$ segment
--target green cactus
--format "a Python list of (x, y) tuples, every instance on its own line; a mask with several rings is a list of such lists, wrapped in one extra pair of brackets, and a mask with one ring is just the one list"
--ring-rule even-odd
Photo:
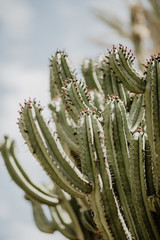
[[(39, 185), (33, 181), (19, 163), (14, 152), (14, 144), (6, 137), (0, 149), (9, 173), (14, 181), (24, 190), (26, 199), (31, 201), (36, 225), (42, 232), (53, 233), (56, 229), (69, 239), (86, 240), (96, 240), (101, 239), (108, 240), (117, 239), (156, 240), (160, 239), (160, 133), (160, 56), (152, 56), (145, 66), (144, 74), (137, 73), (133, 66), (133, 54), (121, 45), (118, 49), (114, 46), (107, 56), (100, 57), (96, 63), (91, 60), (86, 60), (82, 65), (84, 80), (78, 80), (76, 74), (71, 68), (68, 57), (64, 52), (58, 51), (50, 61), (50, 89), (51, 101), (49, 105), (55, 125), (56, 130), (47, 123), (42, 115), (43, 108), (34, 100), (25, 100), (19, 111), (20, 117), (18, 121), (20, 131), (31, 152), (48, 175), (52, 181), (51, 185)], [(42, 205), (47, 205), (53, 220), (48, 220)]]

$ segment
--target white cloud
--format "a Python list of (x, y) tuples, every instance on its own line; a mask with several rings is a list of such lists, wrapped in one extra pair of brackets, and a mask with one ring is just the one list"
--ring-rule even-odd
[(16, 38), (21, 38), (26, 37), (26, 36), (29, 32), (31, 30), (33, 18), (33, 10), (27, 1), (21, 0), (0, 0), (0, 21), (2, 22), (2, 26), (5, 32), (10, 36)]

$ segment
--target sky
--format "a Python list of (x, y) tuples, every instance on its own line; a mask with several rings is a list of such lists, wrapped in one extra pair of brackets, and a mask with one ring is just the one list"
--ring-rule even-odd
[[(17, 149), (17, 153), (25, 169), (39, 182), (45, 182), (49, 181), (45, 174), (40, 168), (37, 162), (30, 154), (19, 132), (16, 122), (18, 115), (19, 104), (29, 97), (36, 98), (41, 101), (42, 106), (46, 106), (45, 110), (46, 118), (50, 119), (50, 114), (46, 107), (49, 102), (49, 58), (59, 49), (66, 50), (70, 57), (73, 66), (80, 72), (80, 64), (84, 58), (95, 58), (107, 49), (96, 45), (90, 40), (100, 37), (104, 40), (111, 39), (115, 45), (118, 41), (115, 36), (110, 34), (106, 26), (96, 19), (93, 13), (94, 8), (108, 9), (110, 11), (114, 11), (118, 14), (124, 15), (124, 11), (120, 2), (125, 1), (111, 0), (88, 0), (84, 1), (72, 0), (0, 0), (0, 98), (0, 141), (3, 141), (3, 136), (7, 135), (16, 140)], [(0, 240), (26, 240), (31, 239), (48, 240), (53, 239), (64, 240), (65, 238), (57, 232), (52, 235), (40, 233), (37, 229), (33, 220), (31, 205), (24, 198), (24, 193), (11, 179), (5, 167), (2, 157), (0, 155)]]

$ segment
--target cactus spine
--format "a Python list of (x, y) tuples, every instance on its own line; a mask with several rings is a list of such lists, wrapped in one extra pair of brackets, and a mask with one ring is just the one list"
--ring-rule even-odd
[[(137, 73), (133, 66), (133, 54), (121, 45), (117, 50), (114, 45), (112, 50), (95, 63), (91, 60), (87, 60), (81, 65), (85, 81), (78, 80), (76, 74), (72, 71), (67, 55), (59, 50), (50, 61), (50, 86), (51, 102), (49, 106), (56, 126), (56, 132), (51, 129), (42, 114), (42, 107), (34, 100), (25, 101), (21, 107), (18, 122), (21, 133), (31, 152), (52, 180), (52, 186), (41, 186), (34, 183), (19, 163), (14, 153), (14, 144), (5, 137), (5, 141), (1, 146), (1, 152), (6, 164), (8, 171), (15, 182), (24, 190), (26, 198), (32, 202), (34, 218), (37, 226), (41, 231), (51, 233), (57, 230), (70, 239), (88, 240), (93, 239), (101, 239), (108, 240), (117, 239), (156, 240), (160, 239), (159, 217), (160, 213), (160, 120), (160, 86), (160, 56), (152, 56), (145, 66), (144, 75)], [(43, 210), (43, 204), (48, 205), (52, 218), (52, 222), (47, 219)]]

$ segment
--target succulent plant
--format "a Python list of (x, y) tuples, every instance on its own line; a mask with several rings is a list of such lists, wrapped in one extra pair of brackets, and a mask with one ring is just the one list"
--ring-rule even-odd
[[(135, 239), (156, 240), (160, 239), (160, 120), (160, 55), (151, 57), (144, 66), (144, 73), (138, 73), (133, 66), (134, 59), (133, 54), (121, 45), (117, 49), (114, 45), (112, 51), (108, 50), (108, 54), (100, 57), (96, 62), (85, 60), (82, 65), (83, 80), (78, 80), (76, 74), (72, 69), (66, 53), (59, 51), (50, 59), (50, 89), (51, 101), (49, 105), (55, 126), (44, 120), (42, 113), (43, 109), (40, 104), (34, 99), (25, 100), (20, 107), (18, 123), (21, 133), (31, 152), (51, 179), (52, 185), (39, 185), (32, 180), (20, 164), (14, 152), (14, 143), (6, 137), (0, 149), (9, 173), (14, 181), (24, 190), (26, 199), (32, 202), (34, 219), (38, 228), (44, 232), (53, 233), (56, 229), (69, 239), (85, 240), (96, 239), (110, 240), (115, 239)], [(50, 211), (52, 220), (48, 220), (42, 205), (47, 205)]]

